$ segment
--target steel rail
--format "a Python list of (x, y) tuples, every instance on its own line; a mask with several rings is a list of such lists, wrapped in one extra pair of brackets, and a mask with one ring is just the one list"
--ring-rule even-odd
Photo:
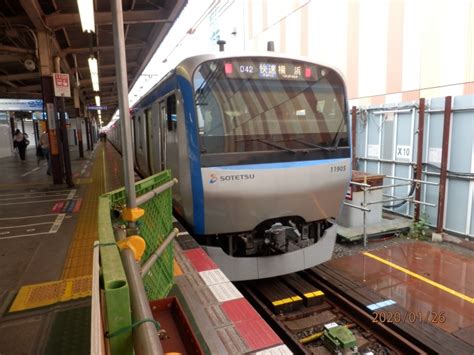
[[(312, 270), (306, 270), (305, 274), (311, 282), (318, 285), (325, 294), (339, 307), (345, 312), (351, 316), (355, 322), (365, 329), (370, 330), (373, 336), (383, 343), (404, 354), (426, 354), (431, 353), (430, 349), (425, 349), (419, 346), (423, 344), (415, 344), (406, 334), (402, 334), (391, 328), (386, 324), (379, 322), (374, 322), (374, 317), (347, 295), (343, 294), (340, 290), (335, 289), (329, 282)], [(318, 267), (313, 268), (318, 270)]]
[(239, 292), (240, 291), (255, 309), (277, 334), (284, 343), (293, 353), (298, 354), (311, 354), (313, 353), (306, 348), (301, 344), (295, 336), (289, 332), (283, 322), (275, 317), (272, 311), (262, 302), (251, 288), (247, 283), (242, 283), (238, 285)]

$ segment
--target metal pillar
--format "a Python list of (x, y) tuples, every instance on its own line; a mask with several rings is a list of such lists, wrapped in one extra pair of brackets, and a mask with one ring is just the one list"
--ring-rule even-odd
[(52, 59), (50, 47), (50, 35), (43, 31), (39, 31), (37, 35), (40, 45), (38, 49), (40, 66), (41, 82), (44, 106), (47, 114), (47, 128), (49, 143), (50, 155), (51, 171), (54, 184), (63, 184), (63, 171), (59, 147), (60, 145), (57, 127), (56, 108), (52, 75)]
[(89, 117), (88, 122), (89, 127), (88, 128), (89, 132), (90, 150), (93, 150), (94, 148), (94, 142), (95, 144), (93, 137), (93, 132), (92, 119), (93, 118)]
[[(74, 187), (72, 176), (71, 162), (70, 157), (69, 150), (69, 146), (65, 113), (65, 101), (64, 97), (61, 97), (56, 100), (59, 102), (60, 126), (60, 135), (62, 144), (62, 148), (64, 167), (65, 172), (66, 184), (70, 187)], [(60, 62), (60, 57), (55, 57), (55, 69), (57, 73), (61, 73)]]
[(133, 155), (132, 154), (133, 150), (131, 142), (131, 127), (128, 100), (128, 87), (126, 63), (125, 50), (125, 45), (123, 29), (123, 23), (122, 0), (114, 0), (111, 5), (112, 11), (112, 20), (114, 40), (114, 50), (117, 78), (117, 84), (121, 124), (122, 154), (123, 152), (125, 190), (126, 190), (128, 208), (133, 208), (137, 207), (134, 180)]
[(15, 133), (15, 130), (16, 126), (14, 117), (9, 113), (11, 112), (7, 112), (7, 113), (9, 116), (11, 132), (11, 136), (13, 137)]
[[(425, 103), (425, 99), (421, 97), (419, 104), (419, 117), (418, 128), (417, 147), (417, 151), (416, 174), (415, 179), (420, 181), (422, 178), (422, 171), (423, 167), (422, 163), (424, 138), (424, 125)], [(421, 205), (419, 204), (415, 204), (414, 215), (414, 221), (417, 222), (419, 221)], [(420, 202), (421, 196), (421, 184), (416, 182), (415, 200)]]
[(352, 125), (351, 123), (352, 137), (352, 170), (357, 170), (356, 153), (356, 122), (357, 110), (356, 106), (353, 106), (351, 111)]
[(88, 151), (92, 150), (91, 147), (90, 135), (89, 120), (88, 114), (86, 114), (85, 119), (86, 138), (87, 144), (87, 149)]
[(79, 88), (75, 87), (73, 90), (74, 99), (74, 103), (76, 116), (75, 124), (76, 122), (77, 141), (79, 153), (79, 157), (82, 158), (84, 157), (83, 146), (82, 136), (81, 117), (80, 107), (79, 92)]
[(452, 97), (448, 95), (445, 99), (444, 118), (443, 132), (442, 153), (441, 162), (440, 181), (438, 201), (438, 208), (437, 225), (436, 232), (440, 234), (443, 230), (444, 220), (445, 200), (445, 196), (447, 177), (448, 153), (449, 149), (449, 139), (451, 119), (452, 107), (451, 105), (452, 101)]
[(39, 137), (40, 137), (38, 121), (34, 119), (32, 119), (34, 133), (35, 141), (35, 148), (37, 148), (39, 144)]
[[(133, 162), (131, 140), (131, 132), (128, 101), (128, 89), (125, 48), (124, 30), (122, 4), (122, 0), (114, 0), (111, 2), (113, 34), (114, 40), (114, 53), (116, 66), (118, 94), (121, 124), (122, 130), (122, 149), (124, 165), (125, 183), (125, 188), (127, 200), (127, 208), (136, 208), (137, 204), (134, 180)], [(138, 266), (133, 257), (131, 250), (126, 249), (120, 253), (124, 256), (124, 264), (131, 292), (132, 315), (134, 322), (148, 318), (153, 318), (149, 303), (144, 292), (143, 284), (139, 272)], [(137, 354), (163, 354), (161, 344), (154, 324), (147, 322), (141, 324), (133, 330), (134, 347)]]
[(52, 76), (42, 76), (42, 87), (44, 104), (46, 108), (47, 118), (47, 128), (49, 143), (50, 156), (51, 168), (51, 172), (54, 184), (63, 184), (63, 173), (62, 164), (59, 147), (60, 146), (58, 133), (54, 95)]

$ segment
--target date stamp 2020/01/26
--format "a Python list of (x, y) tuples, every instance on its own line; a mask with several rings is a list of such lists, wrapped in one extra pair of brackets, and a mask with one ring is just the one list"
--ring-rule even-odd
[(372, 313), (373, 317), (372, 322), (377, 323), (377, 322), (384, 323), (410, 323), (421, 322), (430, 323), (441, 324), (446, 322), (446, 316), (445, 312), (426, 311), (424, 312), (419, 311), (415, 312), (411, 311), (402, 312), (398, 311), (380, 311)]

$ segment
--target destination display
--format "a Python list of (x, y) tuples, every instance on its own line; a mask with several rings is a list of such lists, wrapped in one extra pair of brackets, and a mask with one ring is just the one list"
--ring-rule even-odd
[(317, 80), (317, 69), (315, 65), (297, 62), (289, 62), (263, 61), (255, 62), (243, 60), (233, 60), (224, 62), (224, 69), (225, 73), (228, 78), (253, 79), (295, 80)]

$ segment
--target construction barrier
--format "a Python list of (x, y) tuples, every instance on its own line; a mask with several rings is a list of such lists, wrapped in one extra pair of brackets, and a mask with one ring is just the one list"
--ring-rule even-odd
[[(124, 209), (126, 202), (126, 195), (124, 187), (103, 195), (99, 199), (99, 239), (101, 274), (101, 282), (104, 292), (106, 313), (104, 317), (106, 322), (105, 331), (109, 335), (110, 347), (112, 354), (133, 354), (133, 346), (131, 326), (132, 322), (129, 289), (125, 273), (117, 246), (114, 234), (116, 230), (126, 228), (126, 223), (123, 219), (120, 212)], [(136, 233), (144, 239), (147, 247), (139, 264), (143, 265), (151, 255), (172, 231), (172, 189), (167, 189), (139, 206), (145, 210), (145, 215), (136, 222), (137, 229)], [(150, 301), (165, 297), (173, 285), (173, 247), (171, 242), (143, 279), (145, 290)], [(170, 171), (167, 170), (140, 181), (135, 184), (137, 198), (172, 180)]]

